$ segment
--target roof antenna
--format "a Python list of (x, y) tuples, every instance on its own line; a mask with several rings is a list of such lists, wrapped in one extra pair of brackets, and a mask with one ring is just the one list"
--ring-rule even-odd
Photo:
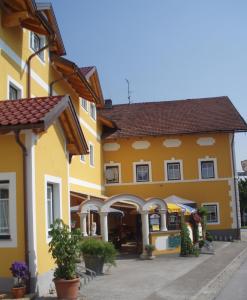
[(129, 80), (127, 79), (125, 79), (127, 83), (128, 89), (128, 103), (131, 104), (131, 99), (130, 101), (131, 97), (130, 84)]

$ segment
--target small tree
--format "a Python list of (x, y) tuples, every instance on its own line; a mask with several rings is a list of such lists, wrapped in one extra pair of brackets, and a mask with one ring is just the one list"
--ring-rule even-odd
[(201, 216), (201, 220), (202, 230), (203, 240), (207, 239), (206, 238), (206, 234), (207, 220), (208, 211), (207, 208), (202, 206), (202, 208), (201, 206), (198, 210), (198, 214)]
[(71, 232), (68, 225), (65, 224), (61, 219), (57, 219), (51, 227), (49, 234), (52, 238), (49, 244), (49, 251), (54, 259), (57, 266), (54, 273), (54, 277), (58, 279), (63, 279), (70, 280), (76, 278), (75, 270), (76, 266), (77, 258), (80, 248), (80, 244), (81, 236), (80, 230), (76, 229)]
[(247, 178), (243, 179), (241, 179), (238, 181), (239, 193), (240, 201), (240, 205), (241, 215), (242, 225), (246, 225), (245, 222), (244, 212), (246, 212), (247, 208)]
[(183, 256), (188, 256), (194, 253), (193, 245), (189, 235), (189, 230), (187, 226), (182, 219), (181, 226), (181, 246), (180, 255)]

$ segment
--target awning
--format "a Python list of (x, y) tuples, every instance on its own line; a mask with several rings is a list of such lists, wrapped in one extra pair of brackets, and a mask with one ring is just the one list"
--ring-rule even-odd
[(168, 197), (163, 200), (167, 203), (183, 204), (195, 204), (195, 202), (190, 200), (179, 197), (175, 195), (172, 195)]
[(182, 212), (182, 208), (179, 206), (173, 203), (167, 203), (168, 213), (180, 213)]

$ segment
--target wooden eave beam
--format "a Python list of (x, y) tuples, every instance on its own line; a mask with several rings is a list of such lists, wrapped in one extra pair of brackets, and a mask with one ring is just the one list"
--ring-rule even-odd
[(6, 28), (8, 28), (15, 27), (19, 25), (25, 20), (30, 18), (31, 17), (27, 11), (19, 11), (21, 12), (16, 12), (8, 14), (3, 14), (2, 19), (2, 26)]

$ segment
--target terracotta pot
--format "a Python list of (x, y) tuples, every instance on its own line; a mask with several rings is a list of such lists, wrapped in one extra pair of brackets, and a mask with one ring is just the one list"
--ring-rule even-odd
[(78, 298), (79, 289), (80, 285), (80, 279), (78, 278), (70, 280), (60, 279), (54, 279), (54, 283), (56, 288), (57, 296), (58, 299), (62, 299), (75, 300)]
[(14, 299), (23, 298), (26, 292), (26, 287), (18, 287), (16, 288), (12, 288), (11, 293), (12, 291), (12, 295)]

